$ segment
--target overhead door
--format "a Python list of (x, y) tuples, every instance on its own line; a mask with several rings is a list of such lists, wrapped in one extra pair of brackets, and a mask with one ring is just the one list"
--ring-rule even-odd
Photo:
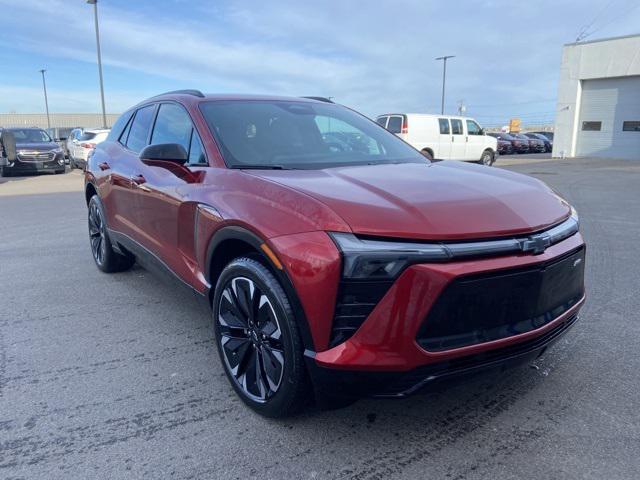
[(576, 150), (577, 156), (589, 156), (636, 159), (640, 161), (640, 76), (626, 77), (583, 81)]

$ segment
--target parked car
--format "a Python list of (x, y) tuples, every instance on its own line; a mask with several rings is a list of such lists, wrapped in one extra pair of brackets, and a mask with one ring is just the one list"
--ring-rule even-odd
[(78, 168), (85, 168), (88, 156), (95, 149), (96, 145), (106, 140), (110, 130), (108, 129), (86, 129), (71, 142), (70, 159), (70, 165), (71, 169)]
[(536, 140), (540, 140), (543, 143), (545, 152), (549, 152), (553, 149), (553, 145), (552, 144), (547, 137), (538, 133), (528, 132), (524, 134), (524, 135), (530, 138), (532, 138)]
[(541, 133), (535, 132), (528, 132), (530, 133), (525, 133), (526, 136), (530, 138), (535, 138), (540, 140), (544, 142), (546, 152), (551, 152), (553, 147), (553, 135), (551, 135), (551, 138)]
[(454, 117), (442, 115), (412, 114), (386, 114), (377, 117), (376, 122), (420, 151), (429, 159), (447, 160), (451, 159), (480, 162), (485, 165), (493, 165), (498, 155), (497, 141), (492, 137), (485, 135), (484, 131), (474, 119), (463, 117)]
[(72, 154), (79, 137), (82, 135), (83, 129), (79, 127), (73, 129), (69, 134), (65, 143), (66, 146), (65, 151), (68, 159), (71, 160)]
[[(53, 172), (57, 174), (64, 173), (65, 169), (64, 152), (54, 141), (47, 132), (39, 128), (2, 128), (3, 156), (5, 160), (2, 164), (0, 176), (10, 176), (16, 174), (32, 173)], [(15, 155), (9, 155), (5, 150), (5, 140), (15, 146)], [(12, 140), (6, 140), (9, 136)]]
[(63, 150), (66, 159), (68, 157), (67, 144), (67, 140), (70, 134), (73, 130), (73, 128), (65, 127), (54, 127), (46, 129), (46, 130), (49, 135)]
[(497, 145), (499, 155), (512, 154), (514, 151), (513, 143), (513, 138), (507, 134), (491, 132), (488, 132), (487, 135), (491, 136), (497, 139)]
[(85, 181), (90, 247), (96, 266), (105, 273), (126, 270), (136, 262), (167, 273), (212, 308), (215, 339), (225, 373), (239, 397), (262, 416), (285, 417), (303, 406), (311, 393), (323, 408), (347, 403), (362, 395), (403, 397), (442, 380), (535, 358), (572, 326), (584, 301), (585, 248), (575, 210), (541, 181), (517, 173), (460, 162), (430, 162), (420, 152), (365, 117), (345, 107), (311, 99), (258, 96), (204, 95), (198, 91), (179, 91), (153, 97), (128, 110), (117, 121), (105, 142), (98, 144), (86, 167)]
[(510, 133), (515, 138), (528, 143), (530, 153), (541, 153), (545, 151), (545, 145), (543, 141), (536, 138), (531, 138), (526, 135), (522, 133)]

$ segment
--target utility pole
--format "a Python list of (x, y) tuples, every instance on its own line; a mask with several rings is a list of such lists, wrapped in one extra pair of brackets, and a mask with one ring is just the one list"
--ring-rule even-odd
[(97, 51), (97, 55), (99, 75), (100, 89), (102, 112), (103, 128), (107, 128), (106, 114), (104, 93), (103, 78), (101, 56), (100, 39), (99, 30), (97, 0), (86, 0), (86, 3), (94, 6), (94, 19), (96, 39)]
[(48, 102), (47, 91), (46, 87), (45, 74), (46, 70), (44, 69), (40, 69), (42, 70), (39, 70), (42, 76), (43, 87), (44, 93), (45, 105), (47, 120), (47, 126), (49, 130), (51, 127), (49, 111)]
[(445, 93), (446, 77), (446, 68), (447, 60), (451, 58), (454, 58), (456, 56), (450, 55), (446, 56), (438, 57), (434, 60), (440, 61), (438, 60), (443, 60), (443, 76), (442, 87), (441, 110), (441, 114), (444, 114)]

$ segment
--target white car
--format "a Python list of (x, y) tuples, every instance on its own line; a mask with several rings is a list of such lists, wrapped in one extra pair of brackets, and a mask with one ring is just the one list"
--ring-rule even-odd
[(475, 161), (489, 166), (494, 163), (498, 155), (496, 139), (487, 135), (477, 122), (471, 118), (455, 116), (405, 113), (407, 114), (385, 114), (377, 117), (376, 122), (398, 136), (421, 152), (429, 159)]
[(103, 142), (107, 137), (111, 129), (85, 129), (82, 133), (75, 138), (70, 144), (69, 154), (70, 158), (70, 165), (71, 169), (76, 168), (85, 168), (89, 153), (94, 150), (97, 144)]

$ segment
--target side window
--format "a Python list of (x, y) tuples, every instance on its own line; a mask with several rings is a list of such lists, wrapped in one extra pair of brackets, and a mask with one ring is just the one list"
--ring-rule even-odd
[(128, 111), (120, 116), (112, 127), (110, 132), (107, 138), (107, 141), (114, 141), (117, 139), (119, 139), (128, 122), (132, 115), (132, 111)]
[(387, 121), (388, 117), (386, 116), (382, 116), (377, 118), (376, 122), (380, 125), (386, 128)]
[(387, 129), (388, 130), (393, 133), (401, 133), (402, 127), (402, 117), (398, 116), (391, 116), (390, 115), (388, 124)]
[(455, 135), (463, 135), (463, 124), (461, 120), (457, 119), (451, 119), (451, 124), (452, 134)]
[(474, 121), (472, 120), (466, 120), (468, 135), (481, 135), (482, 133), (481, 127)]
[(182, 145), (187, 153), (189, 150), (192, 131), (193, 127), (190, 118), (184, 108), (174, 103), (166, 103), (160, 105), (157, 117), (152, 135), (151, 144), (159, 144), (170, 143)]
[(126, 141), (127, 148), (137, 153), (141, 151), (147, 144), (147, 140), (156, 106), (151, 104), (150, 106), (144, 107), (138, 110), (131, 124)]
[(207, 161), (206, 159), (201, 141), (195, 129), (192, 129), (188, 163), (190, 165), (207, 165)]
[(440, 134), (450, 134), (450, 130), (449, 119), (439, 118), (438, 120), (439, 124)]

